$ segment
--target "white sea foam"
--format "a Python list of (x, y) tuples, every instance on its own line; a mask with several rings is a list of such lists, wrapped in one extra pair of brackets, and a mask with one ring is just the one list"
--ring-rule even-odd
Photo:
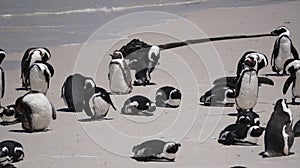
[(161, 7), (168, 6), (187, 5), (195, 4), (207, 1), (205, 0), (189, 0), (191, 1), (175, 2), (166, 3), (150, 4), (139, 5), (129, 6), (107, 7), (91, 8), (79, 9), (60, 11), (38, 12), (31, 13), (15, 14), (6, 14), (0, 15), (0, 17), (4, 18), (17, 17), (27, 17), (34, 16), (53, 15), (58, 15), (77, 14), (89, 13), (106, 12), (116, 12), (134, 9), (146, 8), (151, 7)]

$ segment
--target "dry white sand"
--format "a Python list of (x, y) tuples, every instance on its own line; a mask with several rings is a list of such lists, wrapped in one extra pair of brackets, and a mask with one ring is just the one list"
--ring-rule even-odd
[[(219, 132), (228, 125), (235, 122), (235, 117), (229, 116), (230, 113), (235, 113), (235, 108), (207, 107), (199, 105), (199, 98), (207, 90), (211, 88), (211, 81), (225, 75), (234, 75), (237, 61), (245, 51), (254, 50), (264, 53), (270, 59), (275, 37), (267, 37), (265, 38), (227, 41), (195, 45), (168, 50), (161, 52), (160, 64), (152, 75), (152, 81), (157, 84), (145, 87), (134, 87), (133, 93), (129, 95), (113, 95), (112, 99), (118, 109), (117, 113), (111, 108), (108, 115), (109, 120), (90, 122), (86, 122), (87, 116), (83, 113), (77, 113), (58, 111), (58, 119), (52, 122), (48, 132), (42, 132), (29, 134), (20, 132), (21, 128), (20, 124), (0, 128), (1, 140), (8, 139), (13, 139), (22, 143), (25, 149), (25, 160), (15, 165), (22, 168), (43, 167), (155, 167), (229, 167), (239, 165), (249, 167), (299, 167), (300, 140), (296, 138), (292, 150), (296, 154), (285, 157), (266, 159), (261, 158), (258, 154), (264, 150), (263, 135), (260, 139), (257, 146), (224, 146), (217, 143)], [(300, 49), (299, 16), (300, 2), (292, 2), (283, 4), (259, 7), (210, 9), (185, 14), (185, 18), (154, 26), (127, 31), (124, 35), (139, 38), (151, 44), (160, 44), (180, 40), (199, 38), (207, 36), (216, 36), (238, 34), (246, 34), (267, 33), (281, 25), (285, 25), (290, 28), (295, 47)], [(58, 110), (66, 107), (60, 97), (60, 89), (67, 76), (76, 72), (93, 77), (99, 86), (109, 89), (107, 77), (108, 69), (108, 64), (110, 60), (109, 53), (127, 43), (131, 39), (111, 40), (90, 43), (86, 45), (80, 45), (50, 48), (53, 56), (50, 62), (55, 67), (55, 74), (51, 81), (50, 87), (47, 96)], [(158, 108), (152, 116), (125, 116), (120, 114), (123, 103), (128, 97), (138, 94), (146, 96), (153, 100), (156, 90), (163, 85), (172, 85), (180, 88), (183, 94), (182, 105), (177, 109), (168, 109)], [(140, 163), (129, 158), (132, 154), (131, 150), (134, 145), (146, 140), (155, 139), (179, 141), (182, 145), (174, 163)], [(262, 126), (265, 126), (271, 114), (275, 101), (280, 98), (286, 98), (291, 102), (291, 94), (289, 90), (286, 96), (282, 95), (282, 89), (283, 83), (287, 77), (271, 77), (275, 81), (275, 86), (262, 86), (260, 89), (258, 102), (254, 110), (260, 114)], [(13, 104), (16, 98), (26, 93), (23, 91), (14, 90), (21, 86), (19, 66), (6, 70), (6, 80), (7, 86), (2, 105)], [(5, 61), (20, 61), (23, 53), (10, 53)], [(295, 123), (300, 117), (299, 106), (291, 106)], [(269, 67), (260, 72), (260, 75), (272, 73)]]

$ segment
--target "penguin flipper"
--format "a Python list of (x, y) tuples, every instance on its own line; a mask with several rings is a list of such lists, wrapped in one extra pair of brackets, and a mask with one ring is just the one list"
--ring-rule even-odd
[(285, 82), (283, 88), (283, 94), (287, 94), (286, 93), (288, 89), (291, 84), (291, 82), (292, 84), (295, 79), (295, 76), (294, 75), (290, 75), (289, 77)]
[(275, 60), (278, 56), (279, 52), (279, 48), (278, 44), (279, 46), (278, 41), (280, 40), (276, 40), (275, 44), (274, 45), (272, 54), (271, 58), (271, 62), (272, 70), (275, 72), (277, 72), (275, 65)]
[(234, 85), (234, 83), (236, 83), (237, 78), (233, 76), (229, 76), (227, 77), (223, 77), (219, 78), (214, 81), (213, 82), (214, 85), (219, 84), (224, 84), (225, 83), (229, 85)]
[(298, 60), (299, 59), (299, 55), (296, 49), (292, 43), (291, 41), (291, 52), (294, 58), (294, 59)]
[(270, 79), (266, 77), (258, 77), (258, 83), (261, 84), (265, 84), (269, 85), (274, 86), (274, 84), (273, 80)]
[(0, 66), (1, 70), (2, 76), (1, 74), (2, 78), (1, 81), (2, 79), (2, 89), (1, 93), (0, 98), (3, 98), (4, 97), (5, 89), (5, 78), (4, 74), (5, 76), (4, 72)]

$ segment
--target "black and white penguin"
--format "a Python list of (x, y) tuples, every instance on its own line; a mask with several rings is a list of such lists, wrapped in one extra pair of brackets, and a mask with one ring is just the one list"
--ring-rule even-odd
[(134, 154), (134, 156), (130, 158), (132, 158), (138, 161), (170, 161), (174, 162), (176, 157), (176, 154), (181, 146), (181, 144), (173, 141), (166, 142), (161, 140), (149, 140), (133, 147), (132, 151)]
[(281, 71), (282, 71), (284, 67), (284, 62), (285, 64), (286, 60), (293, 58), (295, 59), (299, 59), (299, 56), (297, 51), (293, 44), (291, 39), (290, 36), (290, 32), (287, 27), (282, 26), (271, 32), (271, 34), (278, 35), (278, 36), (275, 42), (272, 54), (271, 62), (272, 68), (273, 71), (277, 73), (278, 76)]
[(245, 144), (249, 144), (253, 145), (257, 144), (258, 140), (258, 138), (262, 135), (264, 130), (263, 128), (256, 125), (252, 126), (251, 127), (244, 124), (238, 123), (237, 124), (233, 124), (229, 125), (223, 130), (221, 132), (219, 136), (218, 143), (220, 143), (224, 145)]
[(84, 110), (86, 114), (92, 118), (93, 120), (102, 119), (106, 116), (109, 110), (109, 107), (112, 106), (115, 111), (116, 109), (110, 97), (110, 93), (109, 93), (104, 89), (100, 87), (96, 87), (96, 90), (94, 94), (90, 97), (86, 97), (85, 100)]
[(258, 114), (253, 111), (244, 111), (240, 113), (237, 116), (236, 124), (237, 123), (239, 123), (244, 124), (248, 126), (255, 126), (253, 125), (259, 126), (260, 124), (260, 118)]
[(133, 89), (132, 84), (132, 80), (130, 70), (125, 60), (124, 60), (122, 52), (116, 50), (111, 56), (112, 56), (112, 59), (110, 63), (109, 64), (109, 72), (108, 76), (109, 80), (110, 90), (113, 94), (126, 94), (131, 93), (132, 89)]
[(206, 106), (233, 106), (235, 102), (234, 97), (235, 99), (235, 86), (228, 86), (231, 84), (215, 84), (212, 89), (208, 90), (205, 94), (200, 97), (200, 102), (201, 102)]
[(0, 106), (1, 104), (1, 100), (4, 96), (5, 88), (5, 75), (3, 70), (1, 66), (1, 65), (3, 61), (6, 56), (6, 52), (2, 49), (0, 49)]
[(46, 131), (51, 122), (51, 121), (56, 119), (56, 111), (54, 107), (45, 95), (42, 93), (34, 91), (29, 92), (23, 96), (19, 97), (16, 101), (15, 106), (16, 104), (16, 110), (19, 114), (20, 119), (22, 123), (22, 128), (26, 130), (27, 132), (40, 131)]
[(268, 63), (268, 59), (267, 58), (264, 54), (254, 51), (248, 51), (243, 54), (238, 63), (236, 72), (237, 76), (238, 77), (245, 68), (249, 66), (248, 64), (250, 63), (250, 66), (256, 70), (258, 72), (262, 69), (266, 67), (267, 67)]
[(286, 105), (286, 100), (282, 99), (278, 99), (274, 107), (274, 110), (267, 124), (265, 134), (264, 140), (265, 146), (265, 150), (262, 154), (263, 157), (269, 157), (286, 156), (290, 154), (290, 148), (292, 147), (294, 140), (294, 133), (292, 129), (292, 124), (293, 120), (292, 113), (287, 104)]
[(43, 61), (37, 61), (33, 63), (29, 69), (28, 75), (26, 79), (29, 83), (28, 83), (30, 87), (30, 90), (37, 91), (46, 94), (49, 88), (50, 80), (51, 76), (52, 78), (54, 74), (54, 68), (50, 64), (42, 62)]
[(133, 39), (127, 44), (123, 46), (120, 50), (121, 51), (125, 59), (128, 59), (129, 61), (128, 65), (131, 70), (135, 70), (135, 78), (134, 85), (138, 86), (143, 85), (147, 85), (151, 83), (150, 81), (151, 79), (151, 74), (157, 65), (160, 58), (160, 49), (159, 47), (154, 45), (150, 45), (138, 39)]
[(300, 97), (300, 60), (289, 59), (291, 60), (287, 60), (284, 67), (284, 72), (288, 74), (290, 74), (289, 75), (288, 79), (285, 82), (283, 88), (283, 94), (286, 94), (288, 89), (291, 84), (293, 84), (292, 87), (292, 104), (296, 104), (296, 103), (295, 99)]
[(141, 111), (142, 113), (147, 112), (154, 112), (156, 109), (156, 104), (150, 100), (146, 97), (139, 95), (137, 95), (129, 98), (125, 101), (121, 111), (122, 114), (131, 115), (138, 115)]
[(45, 63), (46, 62), (51, 58), (51, 55), (50, 50), (44, 47), (34, 47), (32, 48), (28, 48), (25, 52), (21, 62), (21, 71), (22, 87), (28, 88), (29, 84), (29, 81), (26, 80), (28, 75), (29, 69), (33, 63), (37, 61), (41, 61)]
[(256, 70), (251, 68), (245, 68), (241, 73), (241, 74), (237, 81), (236, 92), (235, 97), (236, 107), (239, 113), (240, 112), (249, 110), (252, 111), (257, 102), (259, 88), (259, 84)]
[(23, 160), (25, 155), (24, 154), (24, 150), (22, 145), (21, 144), (21, 143), (11, 140), (6, 140), (1, 142), (0, 143), (0, 167), (7, 168), (14, 168), (14, 166), (12, 164)]
[(171, 86), (165, 86), (160, 88), (159, 88), (156, 93), (155, 102), (156, 100), (156, 106), (161, 107), (168, 107), (175, 108), (179, 107), (181, 100), (182, 94), (179, 89), (175, 88)]
[(13, 105), (9, 105), (5, 107), (1, 107), (2, 112), (0, 113), (0, 117), (2, 121), (1, 120), (0, 125), (5, 125), (3, 126), (15, 124), (20, 122), (19, 116), (18, 113), (17, 113), (15, 108), (16, 108), (14, 104)]
[(70, 111), (76, 112), (80, 112), (83, 110), (84, 106), (85, 97), (92, 96), (95, 92), (96, 85), (93, 79), (89, 77), (82, 76), (81, 74), (76, 74), (72, 75), (69, 75), (65, 81), (62, 87), (61, 92), (61, 97), (64, 101)]

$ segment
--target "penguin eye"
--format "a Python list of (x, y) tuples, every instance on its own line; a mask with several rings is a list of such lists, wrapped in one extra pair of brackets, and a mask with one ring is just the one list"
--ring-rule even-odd
[(8, 148), (7, 147), (3, 147), (1, 151), (2, 151), (3, 154), (4, 152), (5, 156), (8, 152)]

